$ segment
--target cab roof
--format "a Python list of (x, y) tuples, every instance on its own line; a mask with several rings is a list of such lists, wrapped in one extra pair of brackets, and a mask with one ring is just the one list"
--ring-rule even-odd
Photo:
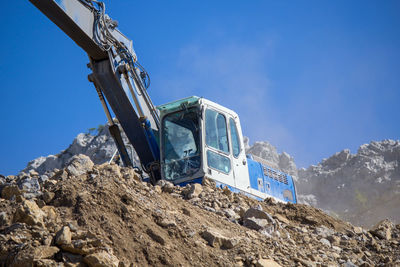
[(167, 114), (172, 113), (179, 110), (182, 110), (184, 105), (187, 108), (195, 106), (202, 104), (202, 103), (210, 106), (220, 111), (225, 112), (235, 117), (239, 116), (232, 110), (204, 98), (196, 96), (192, 96), (190, 97), (189, 97), (178, 100), (161, 105), (157, 106), (157, 108), (160, 112), (160, 117), (162, 117)]

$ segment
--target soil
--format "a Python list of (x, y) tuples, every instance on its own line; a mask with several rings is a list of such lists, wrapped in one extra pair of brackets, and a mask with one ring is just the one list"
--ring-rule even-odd
[[(210, 266), (400, 266), (400, 226), (387, 222), (370, 230), (360, 228), (330, 216), (308, 205), (276, 203), (272, 198), (262, 202), (217, 187), (210, 180), (205, 180), (203, 185), (180, 187), (164, 182), (154, 186), (141, 180), (132, 168), (121, 168), (113, 163), (94, 166), (80, 175), (71, 175), (67, 169), (59, 170), (48, 180), (42, 183), (39, 194), (35, 197), (25, 194), (23, 190), (6, 199), (0, 197), (0, 253), (0, 266)], [(250, 219), (261, 229), (247, 228), (251, 208), (259, 217), (255, 215)], [(12, 180), (7, 186), (13, 185)]]

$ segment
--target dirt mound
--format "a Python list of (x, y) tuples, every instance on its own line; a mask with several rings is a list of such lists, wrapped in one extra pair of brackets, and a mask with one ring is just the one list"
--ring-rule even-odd
[(40, 188), (33, 193), (29, 189), (16, 186), (22, 177), (4, 177), (1, 187), (0, 211), (0, 266), (157, 266), (161, 265), (180, 266), (353, 266), (398, 266), (399, 262), (400, 226), (385, 221), (368, 231), (336, 219), (310, 206), (276, 203), (271, 199), (261, 202), (217, 187), (210, 180), (205, 180), (202, 185), (197, 184), (184, 187), (176, 187), (164, 180), (155, 186), (142, 182), (133, 169), (105, 164), (92, 166), (86, 158), (78, 157), (62, 170), (56, 170), (50, 179), (40, 182)]

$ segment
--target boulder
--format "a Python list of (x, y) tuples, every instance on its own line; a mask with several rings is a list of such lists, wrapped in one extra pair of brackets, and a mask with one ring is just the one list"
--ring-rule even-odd
[(259, 219), (252, 217), (251, 217), (243, 220), (243, 226), (248, 227), (246, 228), (252, 229), (258, 231), (263, 229), (269, 226), (270, 224), (268, 220), (264, 219)]
[(203, 189), (201, 184), (195, 183), (193, 184), (191, 184), (189, 189), (186, 193), (186, 198), (188, 199), (192, 199), (197, 197), (202, 193)]
[(358, 235), (358, 234), (362, 234), (363, 232), (363, 228), (362, 227), (358, 227), (354, 226), (353, 229), (354, 233)]
[(155, 185), (154, 187), (154, 191), (159, 194), (162, 193), (162, 190), (160, 186), (159, 185)]
[(66, 252), (63, 252), (62, 254), (62, 258), (64, 262), (68, 263), (68, 266), (72, 265), (75, 266), (85, 266), (85, 264), (83, 262), (83, 256), (81, 255), (74, 254)]
[(47, 191), (43, 193), (43, 199), (46, 204), (49, 204), (53, 199), (55, 195), (55, 193)]
[(33, 251), (34, 259), (45, 259), (52, 258), (59, 250), (60, 249), (54, 246), (38, 246), (40, 247), (36, 247)]
[[(60, 250), (56, 247), (52, 246), (40, 246), (36, 247), (28, 247), (18, 252), (18, 253), (15, 257), (10, 265), (10, 266), (17, 267), (25, 267), (38, 266), (35, 262), (45, 259), (49, 259), (54, 257), (54, 255)], [(39, 266), (43, 266), (44, 265), (39, 265)]]
[(233, 220), (237, 220), (240, 219), (240, 215), (236, 213), (233, 209), (226, 209), (224, 210), (225, 216), (226, 216), (231, 219)]
[(102, 164), (97, 167), (100, 172), (107, 173), (107, 175), (117, 178), (122, 178), (120, 168), (118, 165), (114, 164), (110, 164), (107, 162)]
[(4, 186), (1, 192), (1, 197), (5, 199), (9, 200), (14, 196), (18, 196), (22, 194), (22, 192), (17, 185), (7, 185), (5, 186)]
[(126, 167), (128, 168), (122, 168), (121, 171), (122, 177), (127, 180), (133, 179), (133, 180), (137, 182), (141, 181), (141, 178), (137, 172), (131, 167)]
[(261, 209), (254, 208), (252, 207), (247, 210), (243, 215), (243, 226), (252, 229), (259, 231), (263, 229), (270, 228), (268, 232), (271, 232), (277, 228), (277, 224), (275, 220), (276, 219), (273, 219), (271, 215), (266, 212), (261, 210)]
[(90, 267), (118, 267), (119, 265), (119, 261), (117, 257), (110, 253), (105, 251), (100, 251), (95, 253), (88, 255), (84, 257), (84, 262)]
[(322, 238), (318, 241), (324, 245), (328, 247), (332, 246), (331, 245), (330, 241), (324, 238)]
[(177, 224), (176, 223), (173, 219), (163, 218), (159, 220), (156, 223), (162, 227), (165, 228), (172, 227), (176, 227)]
[(327, 238), (327, 237), (332, 235), (334, 234), (334, 230), (331, 229), (326, 227), (327, 226), (323, 226), (315, 228), (314, 233), (319, 236), (323, 238)]
[(227, 237), (222, 234), (216, 229), (206, 229), (208, 230), (202, 232), (201, 235), (208, 243), (209, 245), (214, 247), (226, 249), (230, 249), (236, 246), (238, 242), (236, 239), (230, 238)]
[(148, 228), (146, 232), (149, 236), (150, 237), (155, 241), (162, 245), (165, 245), (165, 239), (162, 235), (162, 234), (155, 230), (150, 228)]
[(269, 259), (260, 259), (256, 262), (255, 266), (258, 267), (281, 267), (281, 265), (280, 265), (273, 260)]
[(58, 245), (67, 245), (71, 243), (72, 238), (70, 229), (68, 226), (64, 226), (59, 232), (57, 232), (55, 239), (55, 243)]
[(340, 242), (341, 238), (338, 236), (332, 235), (327, 238), (332, 245), (336, 246), (340, 244)]
[(90, 158), (88, 156), (81, 154), (73, 156), (69, 161), (68, 161), (66, 169), (69, 174), (74, 176), (78, 176), (84, 174), (88, 171), (92, 169), (94, 165)]
[(275, 214), (274, 217), (279, 221), (288, 225), (290, 225), (290, 221), (284, 216), (280, 214)]
[(250, 218), (252, 217), (258, 219), (265, 219), (270, 222), (274, 224), (275, 224), (275, 221), (271, 215), (264, 211), (260, 209), (258, 209), (251, 207), (244, 213), (243, 218), (244, 219)]
[(93, 247), (88, 241), (78, 239), (80, 240), (72, 240), (69, 244), (61, 245), (62, 250), (75, 254), (83, 255), (87, 255), (93, 253), (96, 249), (96, 247)]
[(20, 189), (25, 192), (36, 194), (40, 191), (40, 185), (38, 179), (39, 178), (33, 178), (27, 177), (18, 181), (17, 184)]
[(45, 213), (46, 218), (45, 220), (47, 226), (47, 224), (51, 225), (54, 225), (58, 223), (58, 216), (56, 210), (53, 206), (45, 206), (40, 209)]
[(175, 187), (174, 184), (168, 181), (164, 180), (159, 180), (157, 183), (161, 188), (163, 192), (171, 193), (173, 192)]
[(386, 219), (381, 221), (373, 227), (370, 231), (373, 235), (381, 239), (390, 240), (392, 236), (392, 230), (394, 227), (394, 225), (390, 220)]
[(38, 206), (34, 201), (26, 200), (24, 200), (21, 206), (17, 208), (16, 212), (14, 213), (13, 222), (21, 222), (25, 223), (29, 225), (36, 225), (43, 226), (43, 219), (45, 215), (45, 214)]

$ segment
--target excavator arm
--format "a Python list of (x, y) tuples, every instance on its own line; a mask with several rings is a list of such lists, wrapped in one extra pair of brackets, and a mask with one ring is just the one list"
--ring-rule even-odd
[(90, 61), (88, 65), (92, 72), (88, 78), (94, 84), (109, 122), (109, 130), (115, 141), (125, 166), (132, 165), (121, 137), (118, 126), (114, 123), (108, 105), (116, 116), (129, 141), (135, 149), (141, 161), (143, 169), (148, 173), (153, 182), (161, 178), (159, 166), (160, 151), (154, 132), (159, 131), (159, 116), (146, 90), (149, 82), (148, 76), (143, 67), (139, 64), (130, 39), (123, 35), (117, 28), (118, 23), (110, 18), (105, 12), (105, 3), (93, 0), (29, 0), (35, 6), (62, 30), (88, 54)]

